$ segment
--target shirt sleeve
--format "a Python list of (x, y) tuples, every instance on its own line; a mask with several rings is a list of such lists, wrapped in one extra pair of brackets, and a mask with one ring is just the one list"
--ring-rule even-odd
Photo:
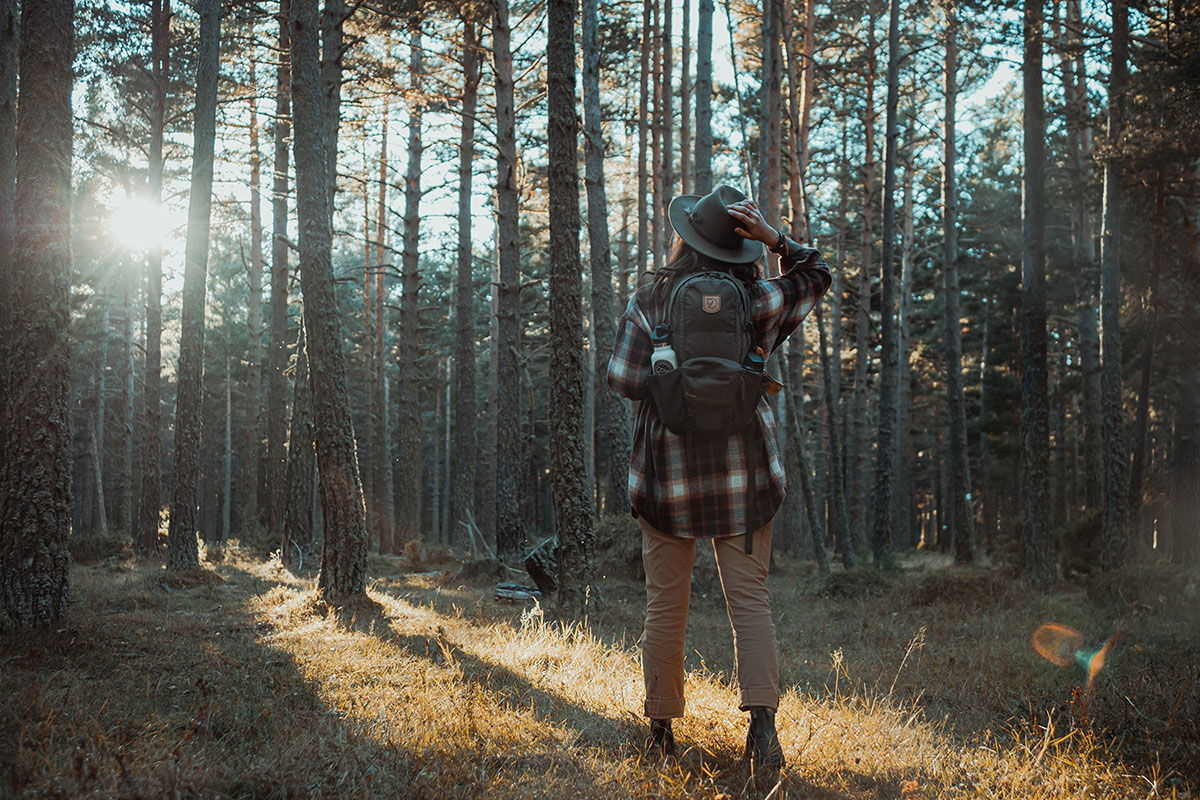
[(646, 319), (637, 305), (637, 297), (635, 293), (618, 322), (617, 340), (607, 369), (607, 384), (615, 392), (630, 399), (641, 400), (646, 396), (648, 379), (650, 375), (650, 361), (653, 347)]
[(832, 284), (831, 271), (818, 250), (800, 245), (786, 236), (780, 252), (780, 275), (758, 283), (764, 297), (755, 304), (755, 328), (760, 331), (776, 331), (771, 349), (777, 348), (799, 325)]

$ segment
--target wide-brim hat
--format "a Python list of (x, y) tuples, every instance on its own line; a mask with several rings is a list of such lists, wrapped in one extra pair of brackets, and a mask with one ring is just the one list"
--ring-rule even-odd
[(728, 213), (727, 206), (746, 199), (745, 195), (736, 188), (722, 184), (706, 195), (684, 195), (676, 197), (669, 204), (668, 217), (673, 228), (683, 241), (702, 254), (718, 260), (733, 263), (751, 263), (762, 257), (764, 253), (764, 245), (760, 241), (743, 238), (734, 230), (743, 224)]

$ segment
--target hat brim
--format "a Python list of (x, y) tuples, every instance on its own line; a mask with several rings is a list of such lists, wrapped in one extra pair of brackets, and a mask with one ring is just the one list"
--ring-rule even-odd
[(689, 219), (689, 214), (702, 197), (698, 195), (682, 195), (671, 199), (668, 210), (668, 218), (673, 228), (683, 241), (702, 254), (718, 260), (733, 263), (754, 263), (764, 255), (765, 247), (761, 241), (744, 239), (739, 248), (727, 248), (716, 245), (701, 236), (692, 225)]

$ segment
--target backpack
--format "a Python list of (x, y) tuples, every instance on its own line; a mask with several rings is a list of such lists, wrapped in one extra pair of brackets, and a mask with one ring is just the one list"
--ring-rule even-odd
[(665, 320), (654, 333), (665, 333), (676, 357), (677, 368), (663, 373), (652, 373), (647, 386), (660, 419), (673, 433), (727, 436), (746, 430), (753, 422), (764, 381), (763, 361), (753, 340), (750, 297), (744, 284), (727, 272), (709, 271), (686, 276), (672, 288), (665, 308)]

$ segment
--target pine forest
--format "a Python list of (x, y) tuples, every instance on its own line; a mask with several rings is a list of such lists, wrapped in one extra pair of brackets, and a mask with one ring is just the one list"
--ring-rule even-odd
[[(0, 0), (0, 692), (0, 795), (26, 797), (642, 797), (945, 798), (1192, 797), (1200, 788), (1200, 3), (1164, 0)], [(747, 196), (769, 228), (761, 270), (787, 276), (789, 247), (817, 249), (833, 282), (766, 365), (771, 465), (787, 482), (767, 540), (771, 609), (778, 650), (780, 770), (763, 774), (739, 712), (733, 581), (715, 544), (699, 541), (684, 604), (688, 704), (665, 759), (646, 734), (642, 669), (655, 586), (646, 521), (634, 518), (656, 456), (645, 421), (656, 401), (621, 396), (613, 377), (650, 286), (674, 286), (680, 224), (701, 230), (698, 210), (681, 222), (673, 198), (718, 196), (726, 185)]]

